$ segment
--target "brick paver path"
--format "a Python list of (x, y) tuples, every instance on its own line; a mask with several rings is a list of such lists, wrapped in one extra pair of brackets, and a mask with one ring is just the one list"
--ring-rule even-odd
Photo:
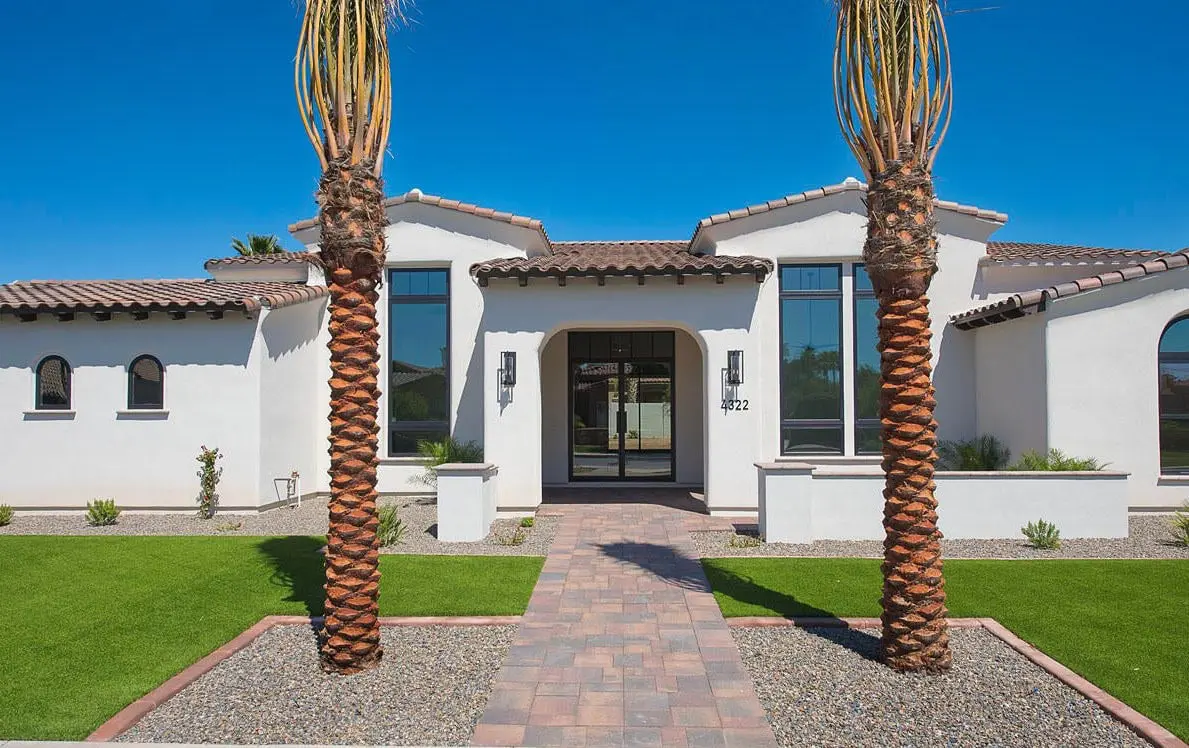
[(688, 529), (709, 519), (659, 505), (618, 504), (568, 506), (518, 634), (473, 737), (473, 745), (590, 746), (770, 746), (777, 745), (749, 676), (690, 544)]

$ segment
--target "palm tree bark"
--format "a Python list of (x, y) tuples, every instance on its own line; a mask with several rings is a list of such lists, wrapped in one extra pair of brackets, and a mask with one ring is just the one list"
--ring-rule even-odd
[(346, 158), (330, 161), (320, 184), (321, 257), (330, 291), (330, 467), (331, 493), (326, 557), (325, 622), (320, 640), (323, 669), (348, 675), (377, 666), (382, 658), (378, 612), (379, 584), (379, 554), (376, 479), (378, 441), (379, 335), (376, 306), (385, 250), (384, 237), (385, 217), (382, 180), (374, 174), (374, 163), (350, 164)]
[(883, 468), (886, 474), (884, 521), (885, 534), (883, 572), (881, 659), (898, 671), (944, 672), (952, 667), (935, 492), (936, 430), (934, 389), (931, 380), (931, 329), (927, 291), (936, 267), (937, 244), (932, 177), (926, 168), (912, 162), (892, 162), (888, 169), (872, 177), (868, 198), (869, 225), (864, 257), (879, 303), (879, 349), (881, 356), (880, 416), (883, 434)]

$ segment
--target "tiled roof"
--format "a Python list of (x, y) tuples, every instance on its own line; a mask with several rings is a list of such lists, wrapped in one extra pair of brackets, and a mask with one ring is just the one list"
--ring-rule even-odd
[(23, 315), (40, 313), (107, 312), (128, 312), (139, 316), (146, 312), (227, 311), (255, 312), (262, 308), (279, 308), (323, 297), (328, 293), (326, 287), (279, 282), (218, 282), (210, 280), (88, 280), (84, 281), (31, 281), (0, 285), (0, 313)]
[(1118, 269), (1045, 288), (1014, 294), (1002, 300), (952, 316), (951, 321), (957, 329), (969, 330), (1021, 317), (1036, 311), (1043, 311), (1048, 302), (1066, 298), (1085, 292), (1189, 266), (1189, 248), (1173, 253), (1163, 253), (1159, 257)]
[[(799, 193), (774, 200), (710, 216), (701, 220), (695, 231), (695, 240), (699, 232), (708, 227), (790, 206), (804, 203), (831, 195), (852, 191), (865, 193), (868, 189), (868, 185), (853, 178), (849, 178), (841, 183)], [(937, 199), (934, 204), (939, 208), (999, 223), (1007, 223), (1008, 215), (999, 212)]]
[(601, 280), (607, 276), (629, 276), (642, 279), (647, 276), (678, 276), (693, 275), (712, 275), (721, 280), (723, 276), (735, 274), (754, 274), (759, 281), (774, 269), (773, 263), (768, 259), (746, 256), (708, 256), (689, 253), (686, 241), (623, 241), (619, 242), (587, 242), (555, 243), (553, 254), (530, 258), (500, 258), (474, 264), (469, 271), (484, 286), (492, 278), (519, 278), (524, 285), (529, 277), (554, 277), (563, 283), (566, 277), (595, 276)]
[[(541, 221), (528, 217), (482, 207), (471, 204), (424, 193), (416, 188), (402, 195), (398, 195), (385, 199), (384, 204), (386, 208), (408, 203), (422, 203), (502, 222), (531, 229), (540, 233), (547, 243), (549, 241)], [(290, 233), (313, 227), (318, 225), (318, 218), (312, 218), (296, 222), (289, 226)]]
[(1155, 250), (1123, 249), (1037, 243), (1005, 242), (988, 242), (986, 246), (986, 255), (989, 260), (999, 263), (1052, 264), (1099, 262), (1134, 262), (1162, 256), (1164, 252)]
[(269, 254), (246, 256), (235, 256), (210, 259), (204, 263), (204, 269), (209, 269), (216, 266), (247, 265), (263, 265), (286, 264), (308, 263), (316, 260), (316, 255), (308, 252), (279, 252)]

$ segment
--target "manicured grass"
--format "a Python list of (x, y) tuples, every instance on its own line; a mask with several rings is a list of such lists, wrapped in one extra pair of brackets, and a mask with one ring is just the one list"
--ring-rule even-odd
[[(80, 740), (119, 710), (268, 614), (321, 614), (323, 572), (318, 537), (5, 537), (0, 538), (0, 598), (6, 605), (4, 630), (0, 637), (0, 739)], [(544, 559), (528, 557), (386, 556), (382, 556), (382, 615), (517, 615), (524, 611)]]
[[(954, 617), (992, 617), (1041, 650), (1187, 740), (1189, 737), (1189, 560), (1085, 561), (1072, 560), (1030, 561), (951, 560), (945, 563), (949, 609)], [(878, 617), (881, 580), (878, 561), (859, 559), (730, 559), (705, 559), (703, 565), (726, 617), (762, 615), (864, 617)]]

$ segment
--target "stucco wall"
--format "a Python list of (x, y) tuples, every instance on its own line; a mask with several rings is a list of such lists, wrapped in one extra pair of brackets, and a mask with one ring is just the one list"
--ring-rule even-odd
[(540, 440), (542, 448), (542, 481), (547, 484), (566, 484), (569, 479), (569, 424), (568, 337), (565, 332), (559, 332), (546, 341), (541, 352), (542, 428)]
[(977, 433), (993, 435), (1002, 441), (1011, 451), (1014, 460), (1027, 450), (1047, 450), (1047, 388), (1046, 383), (1045, 320), (1037, 315), (958, 334), (974, 340), (977, 352), (977, 366), (973, 374), (976, 386)]

